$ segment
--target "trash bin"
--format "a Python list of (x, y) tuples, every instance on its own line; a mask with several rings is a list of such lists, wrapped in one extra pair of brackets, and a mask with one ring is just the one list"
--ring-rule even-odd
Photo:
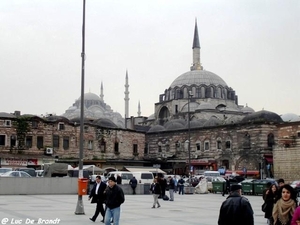
[(85, 178), (79, 178), (78, 181), (78, 195), (86, 195), (88, 191), (88, 185), (89, 179)]
[(218, 192), (223, 193), (225, 190), (226, 182), (220, 181), (212, 181), (212, 193), (216, 193)]
[(264, 191), (267, 187), (267, 182), (262, 180), (258, 180), (253, 182), (254, 188), (254, 195), (262, 195)]
[(245, 182), (241, 182), (242, 186), (242, 190), (244, 195), (253, 195), (254, 193), (254, 185), (252, 181), (243, 181)]

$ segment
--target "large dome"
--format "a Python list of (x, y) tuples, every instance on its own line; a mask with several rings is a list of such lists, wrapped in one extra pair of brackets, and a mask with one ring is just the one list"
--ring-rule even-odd
[[(84, 96), (84, 100), (101, 100), (99, 96), (93, 93), (85, 93)], [(81, 95), (78, 99), (79, 101), (81, 99)]]
[(203, 70), (194, 70), (185, 73), (176, 78), (173, 82), (170, 87), (173, 88), (177, 86), (178, 87), (185, 85), (189, 86), (194, 85), (200, 86), (201, 85), (207, 85), (207, 86), (211, 85), (218, 86), (220, 85), (224, 87), (227, 87), (227, 85), (225, 81), (222, 78), (215, 74), (211, 72)]

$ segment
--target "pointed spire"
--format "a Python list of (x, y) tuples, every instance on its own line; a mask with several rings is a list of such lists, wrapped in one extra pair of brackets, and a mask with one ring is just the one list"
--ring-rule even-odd
[(141, 116), (141, 112), (140, 101), (138, 103), (138, 112), (137, 113), (139, 118)]
[(195, 19), (195, 27), (194, 31), (193, 46), (192, 45), (193, 53), (193, 63), (190, 69), (192, 70), (190, 71), (197, 70), (203, 70), (203, 67), (201, 66), (200, 57), (200, 44), (198, 32), (197, 23), (197, 19)]
[(197, 19), (195, 19), (195, 23), (194, 36), (192, 49), (196, 48), (200, 48), (200, 45), (198, 32), (197, 23)]
[(103, 84), (101, 80), (100, 96), (100, 98), (103, 102), (104, 100), (103, 88)]

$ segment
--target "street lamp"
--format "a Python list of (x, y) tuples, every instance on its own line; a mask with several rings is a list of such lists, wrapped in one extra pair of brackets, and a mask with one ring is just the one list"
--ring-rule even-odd
[(190, 99), (193, 95), (191, 91), (188, 91), (188, 157), (189, 173), (189, 191), (191, 194), (191, 154), (190, 150), (191, 152), (190, 145), (191, 145), (190, 142)]
[[(79, 159), (79, 164), (78, 179), (82, 179), (83, 177), (83, 133), (84, 113), (84, 75), (85, 67), (84, 63), (85, 59), (85, 4), (86, 0), (83, 0), (83, 15), (82, 34), (82, 51), (81, 55), (82, 59), (81, 76), (81, 93), (80, 122), (80, 140)], [(78, 194), (78, 199), (75, 214), (77, 215), (81, 215), (85, 214), (84, 209), (82, 198), (82, 194)], [(80, 188), (78, 185), (78, 189)]]

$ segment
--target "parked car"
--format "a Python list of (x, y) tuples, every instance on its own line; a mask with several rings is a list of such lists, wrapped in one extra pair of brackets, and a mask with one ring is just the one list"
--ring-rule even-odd
[(0, 168), (0, 175), (9, 171), (12, 171), (12, 168)]
[(27, 173), (23, 171), (9, 171), (5, 173), (0, 175), (2, 177), (25, 177), (29, 178), (27, 177), (33, 177), (31, 176)]
[(31, 168), (16, 168), (15, 171), (22, 171), (27, 173), (32, 177), (36, 177), (36, 173), (35, 169)]

